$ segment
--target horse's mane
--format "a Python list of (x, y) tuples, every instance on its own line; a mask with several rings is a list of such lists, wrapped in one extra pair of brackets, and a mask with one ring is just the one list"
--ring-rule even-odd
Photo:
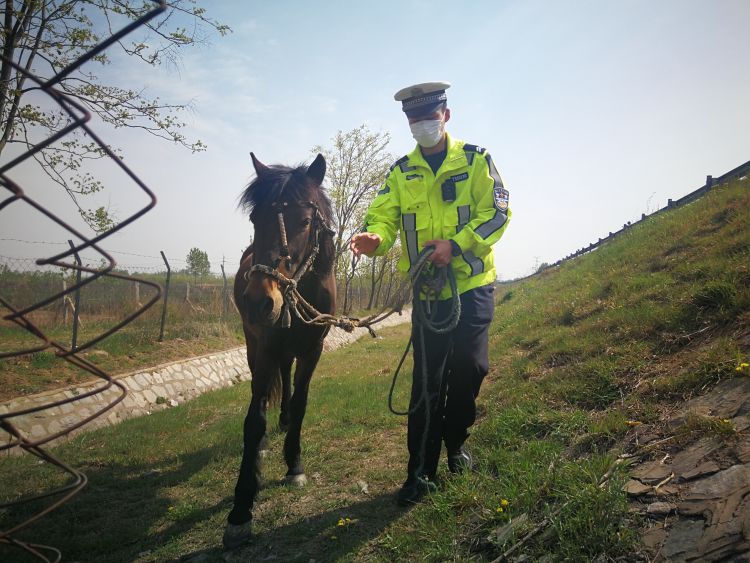
[[(268, 166), (261, 176), (257, 176), (246, 188), (241, 194), (238, 206), (250, 216), (251, 221), (255, 222), (255, 214), (262, 210), (267, 209), (271, 203), (279, 201), (293, 202), (298, 201), (304, 202), (311, 201), (316, 204), (328, 227), (333, 227), (333, 214), (331, 202), (323, 186), (316, 189), (311, 187), (306, 174), (309, 166), (302, 164), (295, 167), (290, 167), (282, 165), (274, 165)], [(321, 242), (320, 253), (315, 265), (318, 272), (322, 274), (328, 274), (332, 269), (335, 256), (335, 249), (332, 236), (324, 236)]]
[(239, 205), (253, 220), (253, 215), (257, 210), (265, 208), (268, 204), (278, 201), (312, 201), (316, 203), (327, 224), (331, 225), (332, 217), (332, 207), (327, 194), (323, 188), (312, 190), (308, 184), (306, 174), (308, 166), (303, 164), (293, 167), (278, 165), (269, 166), (262, 176), (257, 176), (246, 188), (240, 196)]

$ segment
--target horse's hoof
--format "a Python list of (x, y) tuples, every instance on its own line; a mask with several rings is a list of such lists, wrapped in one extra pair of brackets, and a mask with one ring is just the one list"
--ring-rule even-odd
[(223, 536), (223, 545), (224, 549), (229, 550), (234, 549), (248, 542), (251, 538), (251, 522), (246, 522), (246, 523), (235, 525), (227, 523)]
[(284, 477), (284, 481), (287, 486), (300, 487), (304, 487), (307, 483), (307, 477), (303, 472), (302, 474), (292, 475), (287, 475)]

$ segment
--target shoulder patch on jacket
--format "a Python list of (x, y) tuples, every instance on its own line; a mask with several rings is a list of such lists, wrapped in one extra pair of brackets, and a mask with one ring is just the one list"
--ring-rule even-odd
[(502, 213), (506, 213), (509, 206), (509, 192), (505, 189), (501, 178), (489, 153), (485, 155), (490, 175), (493, 180), (493, 196), (495, 208)]
[(484, 153), (486, 149), (477, 145), (476, 145), (465, 143), (463, 147), (465, 152), (473, 152), (477, 153), (482, 154)]
[(401, 165), (404, 163), (408, 162), (408, 155), (405, 155), (392, 164), (389, 170), (389, 171), (393, 171), (396, 167)]
[(472, 165), (475, 154), (483, 154), (486, 149), (482, 147), (475, 145), (466, 143), (463, 147), (469, 165)]

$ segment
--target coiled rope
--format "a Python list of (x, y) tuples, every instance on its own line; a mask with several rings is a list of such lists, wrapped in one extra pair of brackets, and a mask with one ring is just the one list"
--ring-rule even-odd
[[(425, 330), (438, 334), (446, 334), (457, 327), (461, 313), (461, 304), (454, 272), (449, 264), (444, 267), (435, 267), (426, 260), (434, 251), (434, 247), (426, 247), (420, 254), (411, 272), (413, 295), (414, 322), (416, 331), (412, 330), (412, 336), (409, 340), (392, 379), (388, 397), (388, 408), (394, 415), (407, 416), (418, 411), (420, 407), (424, 408), (424, 426), (421, 438), (419, 464), (416, 471), (416, 478), (427, 485), (427, 481), (422, 474), (424, 466), (428, 437), (432, 414), (432, 401), (436, 400), (440, 412), (445, 399), (446, 383), (445, 378), (447, 361), (452, 352), (453, 345), (452, 337), (449, 341), (438, 372), (434, 376), (439, 383), (437, 396), (430, 392), (430, 376), (427, 363), (427, 355), (425, 343)], [(400, 371), (412, 345), (415, 331), (419, 339), (421, 355), (421, 382), (420, 395), (416, 402), (405, 411), (397, 411), (393, 405), (393, 394)], [(449, 313), (443, 319), (437, 318), (438, 311), (437, 300), (447, 280), (451, 291), (451, 305)]]

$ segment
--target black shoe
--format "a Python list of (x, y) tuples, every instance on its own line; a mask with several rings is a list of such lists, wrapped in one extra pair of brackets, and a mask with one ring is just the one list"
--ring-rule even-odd
[(402, 486), (397, 495), (397, 504), (401, 506), (408, 506), (418, 503), (426, 494), (437, 492), (437, 486), (434, 481), (424, 478), (416, 478), (410, 477)]
[(470, 471), (473, 469), (473, 461), (472, 457), (468, 451), (461, 446), (458, 450), (448, 453), (448, 465), (450, 472), (455, 474)]

